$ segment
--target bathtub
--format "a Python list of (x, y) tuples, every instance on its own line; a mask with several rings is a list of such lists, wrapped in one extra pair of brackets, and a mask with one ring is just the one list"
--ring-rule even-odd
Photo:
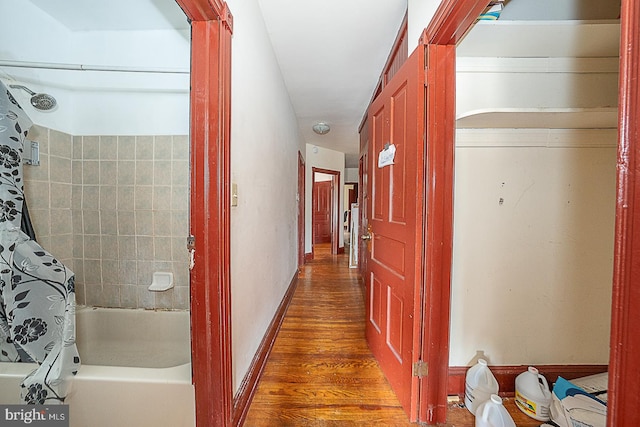
[[(111, 427), (115, 426), (156, 427), (195, 427), (195, 404), (194, 389), (191, 381), (189, 312), (183, 311), (159, 311), (78, 307), (76, 322), (76, 339), (82, 365), (72, 382), (66, 401), (69, 405), (70, 427)], [(0, 363), (0, 404), (21, 404), (19, 383), (38, 365), (23, 363)]]

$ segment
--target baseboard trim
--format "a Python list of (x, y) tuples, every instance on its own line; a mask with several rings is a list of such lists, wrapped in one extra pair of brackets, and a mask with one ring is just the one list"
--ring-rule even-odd
[(314, 253), (312, 252), (308, 253), (305, 253), (305, 262), (308, 262), (313, 260), (314, 258)]
[(244, 423), (249, 407), (257, 388), (260, 379), (265, 367), (268, 358), (272, 350), (276, 338), (282, 325), (285, 316), (292, 299), (298, 283), (298, 273), (297, 270), (268, 328), (237, 393), (234, 398), (233, 411), (233, 419), (232, 426), (240, 426)]
[[(608, 370), (608, 365), (535, 365), (539, 372), (544, 375), (548, 382), (550, 387), (557, 379), (559, 375), (568, 380), (604, 372)], [(521, 373), (527, 370), (528, 365), (515, 365), (513, 366), (490, 366), (491, 371), (498, 381), (500, 394), (509, 396), (515, 394), (515, 378)], [(463, 396), (465, 387), (465, 379), (466, 373), (469, 367), (449, 367), (448, 386), (448, 394)]]

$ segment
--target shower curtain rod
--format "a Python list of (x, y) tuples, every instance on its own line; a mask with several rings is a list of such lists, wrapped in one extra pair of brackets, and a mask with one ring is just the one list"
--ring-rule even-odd
[(180, 69), (160, 68), (131, 67), (121, 66), (100, 66), (80, 64), (52, 63), (23, 61), (0, 60), (0, 66), (7, 67), (26, 68), (49, 69), (63, 70), (80, 71), (122, 72), (143, 73), (181, 74), (189, 74), (189, 70)]

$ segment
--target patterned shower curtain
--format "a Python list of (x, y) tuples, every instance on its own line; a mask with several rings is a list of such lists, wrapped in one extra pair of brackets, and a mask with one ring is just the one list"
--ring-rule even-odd
[(2, 82), (0, 82), (0, 362), (34, 362), (40, 365), (22, 381), (22, 398), (25, 403), (36, 404), (62, 403), (66, 397), (70, 380), (80, 367), (80, 360), (75, 343), (75, 298), (73, 273), (21, 230), (22, 213), (24, 198), (22, 164), (21, 160), (27, 133), (32, 123)]

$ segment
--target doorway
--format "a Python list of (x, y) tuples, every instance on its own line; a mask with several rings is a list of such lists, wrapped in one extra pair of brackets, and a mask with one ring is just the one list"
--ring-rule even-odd
[(351, 232), (352, 218), (352, 205), (358, 203), (358, 182), (349, 182), (345, 183), (344, 190), (344, 209), (345, 213), (343, 226), (345, 234), (345, 244), (350, 243), (349, 233)]
[(316, 168), (312, 168), (312, 253), (314, 253), (316, 244), (329, 243), (331, 248), (331, 254), (339, 254), (339, 234), (342, 230), (339, 210), (340, 184), (340, 172), (326, 169)]

